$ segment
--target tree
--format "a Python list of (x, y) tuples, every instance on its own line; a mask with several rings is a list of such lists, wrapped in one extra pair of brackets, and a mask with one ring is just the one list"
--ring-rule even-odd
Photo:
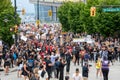
[[(14, 7), (12, 5), (11, 0), (0, 0), (0, 36), (3, 41), (7, 43), (8, 43), (9, 47), (14, 41), (12, 37), (12, 34), (15, 32), (10, 32), (10, 28), (14, 27), (16, 24), (15, 25), (14, 11)], [(18, 15), (17, 16), (17, 24), (21, 23), (20, 22), (20, 19)]]
[[(63, 3), (63, 5), (59, 8), (58, 12), (58, 16), (60, 21), (61, 22), (63, 27), (63, 31), (69, 31), (70, 29), (70, 25), (68, 19), (69, 21), (69, 17), (68, 13), (69, 15), (68, 9), (69, 11), (70, 5), (72, 3)], [(65, 23), (66, 23), (66, 24), (65, 25)]]
[[(116, 31), (120, 30), (120, 26), (119, 23), (120, 25), (119, 19), (120, 21), (120, 12), (103, 12), (103, 8), (106, 8), (106, 4), (107, 6), (112, 5), (118, 5), (120, 4), (120, 0), (97, 0), (91, 1), (93, 0), (87, 0), (87, 4), (81, 3), (83, 2), (77, 3), (69, 2), (65, 3), (61, 6), (59, 7), (58, 12), (58, 16), (61, 23), (63, 27), (63, 30), (67, 31), (78, 32), (76, 33), (81, 32), (87, 32), (89, 34), (97, 33), (101, 33), (103, 35), (107, 37), (108, 36), (113, 36)], [(96, 15), (94, 16), (90, 16), (90, 8), (92, 7), (96, 7)]]

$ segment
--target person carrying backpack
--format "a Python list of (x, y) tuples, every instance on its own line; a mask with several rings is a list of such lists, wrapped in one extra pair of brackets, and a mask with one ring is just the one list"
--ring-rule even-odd
[(32, 55), (31, 54), (28, 60), (27, 59), (28, 70), (32, 73), (33, 72), (34, 64), (34, 60)]
[(48, 74), (45, 68), (47, 67), (44, 65), (43, 65), (39, 68), (42, 68), (38, 71), (39, 79), (42, 80), (48, 80)]
[(84, 63), (83, 68), (82, 66), (82, 70), (83, 80), (88, 80), (89, 67), (88, 63)]
[(56, 58), (55, 61), (55, 65), (54, 63), (55, 67), (55, 75), (58, 80), (58, 76), (60, 71), (59, 69), (60, 65), (60, 61), (57, 60), (60, 58)]

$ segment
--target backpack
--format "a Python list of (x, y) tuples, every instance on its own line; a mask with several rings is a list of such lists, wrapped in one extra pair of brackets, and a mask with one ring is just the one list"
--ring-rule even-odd
[(41, 75), (42, 79), (43, 78), (46, 72), (47, 71), (42, 70)]

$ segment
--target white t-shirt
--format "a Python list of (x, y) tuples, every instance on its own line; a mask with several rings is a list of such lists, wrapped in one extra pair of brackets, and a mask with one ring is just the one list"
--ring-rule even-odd
[(44, 76), (45, 77), (41, 77), (42, 70), (39, 70), (38, 72), (40, 79), (41, 80), (46, 80), (48, 77), (47, 71)]
[(79, 72), (78, 76), (77, 77), (75, 72), (72, 77), (73, 79), (74, 80), (81, 80), (82, 76)]

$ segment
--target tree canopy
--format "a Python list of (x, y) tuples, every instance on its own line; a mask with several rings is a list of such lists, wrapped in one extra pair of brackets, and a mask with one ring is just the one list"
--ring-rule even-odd
[(15, 21), (14, 14), (15, 10), (14, 12), (14, 7), (12, 5), (11, 0), (0, 0), (0, 37), (2, 40), (10, 45), (14, 42), (13, 38), (12, 37), (13, 32), (10, 32), (10, 28), (14, 27), (15, 25), (20, 23), (20, 19), (18, 15), (17, 16), (16, 23)]
[[(59, 21), (60, 21), (62, 25), (63, 31), (71, 31), (76, 33), (87, 32), (88, 34), (99, 33), (105, 36), (113, 36), (119, 29), (120, 31), (120, 12), (103, 12), (103, 8), (109, 8), (109, 6), (112, 7), (116, 7), (120, 8), (120, 0), (93, 0), (95, 1), (91, 0), (87, 0), (87, 4), (86, 4), (82, 2), (75, 3), (73, 2), (67, 2), (63, 3), (63, 5), (59, 7), (58, 12)], [(90, 16), (90, 8), (92, 7), (96, 7), (96, 12), (95, 16)], [(115, 5), (116, 6), (111, 6), (111, 5)]]

